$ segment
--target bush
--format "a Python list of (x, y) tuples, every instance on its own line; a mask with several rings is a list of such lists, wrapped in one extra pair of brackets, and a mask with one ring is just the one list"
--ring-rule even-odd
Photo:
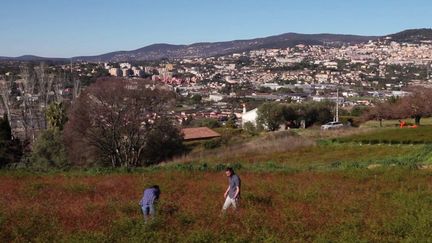
[(256, 128), (252, 122), (246, 122), (243, 126), (243, 130), (248, 134), (251, 136), (255, 136), (259, 134), (259, 132), (257, 128), (257, 126)]
[(31, 168), (32, 167), (40, 169), (52, 168), (56, 168), (60, 169), (65, 168), (69, 165), (66, 152), (63, 141), (62, 133), (59, 129), (55, 128), (43, 131), (35, 142), (29, 160)]
[(203, 119), (193, 120), (191, 123), (193, 127), (204, 127), (213, 128), (217, 128), (221, 127), (221, 124), (217, 120), (209, 118), (205, 118)]
[(203, 143), (203, 147), (206, 149), (214, 149), (220, 147), (222, 143), (222, 141), (219, 137), (218, 139), (214, 139), (206, 141)]

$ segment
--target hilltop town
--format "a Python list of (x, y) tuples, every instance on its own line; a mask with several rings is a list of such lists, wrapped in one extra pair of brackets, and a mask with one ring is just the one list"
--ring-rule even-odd
[[(255, 108), (264, 101), (274, 101), (297, 102), (330, 100), (338, 103), (347, 112), (374, 105), (374, 102), (380, 101), (393, 97), (400, 97), (409, 94), (403, 89), (410, 85), (419, 85), (430, 86), (432, 82), (430, 75), (432, 56), (432, 41), (422, 40), (416, 43), (396, 42), (390, 36), (358, 44), (345, 44), (311, 45), (299, 44), (289, 48), (280, 48), (260, 49), (209, 57), (184, 58), (171, 60), (118, 62), (114, 63), (62, 62), (29, 63), (18, 61), (2, 61), (1, 66), (2, 102), (0, 108), (0, 113), (9, 113), (14, 130), (19, 134), (24, 134), (28, 127), (36, 128), (45, 126), (42, 111), (51, 100), (71, 101), (78, 96), (81, 90), (98, 78), (109, 76), (150, 80), (176, 92), (181, 98), (172, 113), (180, 124), (187, 125), (193, 119), (212, 118), (224, 122), (235, 116), (237, 124), (242, 124), (241, 120), (244, 113)], [(31, 118), (23, 116), (22, 109), (33, 110)], [(25, 78), (39, 80), (32, 84)], [(30, 64), (34, 70), (29, 71)]]

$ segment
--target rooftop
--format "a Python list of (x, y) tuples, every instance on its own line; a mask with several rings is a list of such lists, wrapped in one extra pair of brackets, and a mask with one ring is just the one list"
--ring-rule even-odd
[(182, 129), (182, 133), (184, 134), (184, 140), (189, 141), (191, 140), (208, 139), (222, 136), (218, 133), (207, 127), (198, 127), (196, 128), (186, 128)]

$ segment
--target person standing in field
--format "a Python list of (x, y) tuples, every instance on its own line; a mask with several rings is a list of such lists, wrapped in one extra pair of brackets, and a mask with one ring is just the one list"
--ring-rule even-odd
[(229, 178), (229, 185), (227, 189), (224, 194), (225, 200), (222, 210), (224, 213), (231, 205), (235, 210), (238, 206), (240, 196), (241, 186), (241, 181), (239, 176), (235, 174), (235, 173), (233, 169), (234, 168), (228, 167), (225, 171), (226, 176)]
[(139, 204), (141, 207), (142, 213), (143, 211), (144, 220), (147, 221), (149, 217), (150, 217), (154, 218), (155, 214), (155, 204), (159, 198), (160, 194), (160, 189), (158, 185), (155, 185), (151, 187), (144, 190), (143, 196)]

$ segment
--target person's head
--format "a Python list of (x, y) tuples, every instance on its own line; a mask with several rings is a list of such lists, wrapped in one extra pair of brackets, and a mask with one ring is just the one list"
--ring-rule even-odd
[(155, 190), (160, 191), (160, 189), (158, 185), (154, 185), (150, 188), (157, 189)]
[(235, 173), (232, 167), (227, 167), (225, 171), (226, 176), (229, 177), (235, 174)]

